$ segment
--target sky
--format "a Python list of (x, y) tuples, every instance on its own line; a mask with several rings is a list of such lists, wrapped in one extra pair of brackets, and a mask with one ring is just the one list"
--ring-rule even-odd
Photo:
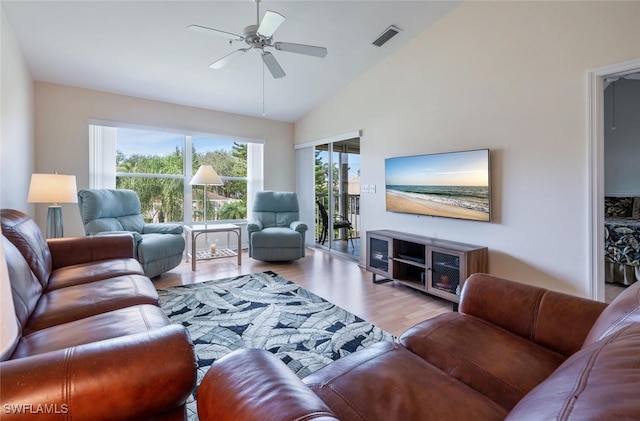
[(420, 185), (443, 186), (488, 186), (488, 150), (471, 151), (392, 158), (385, 159), (385, 179), (386, 185)]
[[(127, 156), (138, 154), (141, 155), (148, 155), (152, 153), (158, 156), (165, 156), (174, 152), (177, 147), (182, 149), (184, 141), (184, 135), (171, 133), (165, 133), (133, 129), (121, 128), (117, 128), (117, 150), (122, 152)], [(191, 140), (199, 153), (223, 149), (231, 151), (232, 139), (225, 139), (210, 137), (206, 138), (193, 136)]]

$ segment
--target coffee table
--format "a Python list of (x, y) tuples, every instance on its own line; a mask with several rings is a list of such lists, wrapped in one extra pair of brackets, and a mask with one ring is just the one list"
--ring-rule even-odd
[[(192, 271), (196, 271), (196, 262), (202, 260), (207, 260), (234, 257), (237, 256), (237, 264), (241, 266), (241, 228), (233, 224), (218, 224), (214, 225), (185, 225), (184, 228), (186, 247), (185, 253), (187, 263), (191, 257)], [(227, 244), (229, 244), (229, 233), (235, 233), (237, 237), (237, 252), (227, 248), (220, 248), (216, 246), (208, 249), (197, 250), (196, 245), (198, 237), (203, 234), (210, 234), (213, 233), (227, 233)]]

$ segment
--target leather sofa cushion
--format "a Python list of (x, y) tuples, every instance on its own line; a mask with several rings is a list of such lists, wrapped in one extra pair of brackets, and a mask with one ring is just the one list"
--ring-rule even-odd
[(9, 209), (2, 209), (0, 212), (0, 222), (2, 229), (2, 233), (21, 253), (29, 266), (38, 279), (44, 289), (46, 288), (49, 276), (52, 269), (52, 256), (42, 232), (34, 220), (21, 212)]
[(62, 267), (53, 271), (51, 274), (49, 281), (48, 291), (80, 284), (91, 283), (99, 280), (126, 275), (145, 275), (138, 261), (132, 258), (126, 259), (116, 259), (97, 261)]
[(624, 328), (630, 324), (640, 322), (640, 288), (631, 286), (624, 290), (600, 315), (594, 324), (584, 342), (584, 346), (592, 344), (613, 333)]
[(303, 382), (313, 390), (331, 409), (339, 419), (350, 420), (416, 420), (425, 419), (442, 420), (446, 419), (455, 420), (503, 420), (507, 411), (471, 388), (449, 376), (397, 344), (389, 342), (380, 342), (338, 360), (304, 378)]
[(23, 335), (27, 335), (38, 330), (118, 309), (141, 304), (158, 305), (158, 294), (152, 283), (145, 277), (140, 275), (127, 275), (63, 288), (47, 292), (42, 295), (27, 324), (23, 330)]
[[(2, 363), (2, 404), (17, 405), (34, 404), (34, 413), (8, 414), (3, 409), (2, 419), (15, 420), (187, 420), (183, 404), (196, 386), (196, 362), (192, 344), (184, 327), (175, 324), (143, 333), (120, 337), (38, 355), (28, 358), (10, 360)], [(68, 410), (67, 414), (35, 413), (36, 405), (60, 410), (65, 404)]]
[(2, 236), (2, 242), (4, 253), (7, 263), (8, 274), (9, 278), (5, 281), (14, 280), (10, 283), (17, 323), (22, 329), (28, 322), (29, 318), (36, 307), (42, 293), (43, 287), (31, 270), (29, 266), (22, 256), (19, 250), (4, 236)]
[(418, 356), (439, 368), (447, 374), (461, 381), (509, 410), (531, 390), (550, 375), (566, 358), (562, 355), (552, 351), (476, 317), (458, 313), (448, 313), (433, 319), (427, 320), (406, 331), (400, 338), (400, 343)]
[(43, 329), (22, 337), (11, 358), (14, 359), (34, 355), (113, 338), (117, 338), (122, 336), (150, 331), (170, 324), (168, 318), (159, 307), (151, 305), (138, 305), (130, 307), (96, 315)]
[[(198, 389), (197, 402), (199, 419), (204, 420), (228, 421), (247, 420), (296, 420), (337, 421), (331, 409), (316, 395), (300, 381), (296, 374), (273, 354), (261, 349), (241, 348), (219, 359), (206, 373)], [(228, 365), (224, 360), (231, 360)]]
[[(591, 327), (606, 307), (606, 304), (500, 278), (490, 275), (477, 273), (470, 276), (464, 283), (459, 309), (460, 313), (474, 316), (554, 351), (558, 352), (567, 357), (578, 351), (582, 346)], [(580, 317), (574, 316), (580, 313)]]
[(589, 345), (566, 360), (552, 375), (533, 390), (512, 410), (507, 419), (512, 420), (532, 419), (532, 413), (536, 419), (545, 420), (640, 420), (640, 407), (638, 403), (640, 387), (640, 323), (628, 325), (598, 342)]

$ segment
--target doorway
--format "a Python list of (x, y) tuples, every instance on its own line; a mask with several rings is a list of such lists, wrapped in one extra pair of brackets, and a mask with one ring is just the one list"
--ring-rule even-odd
[(315, 209), (317, 222), (315, 231), (316, 247), (340, 254), (359, 261), (360, 253), (360, 137), (330, 142), (316, 145), (314, 150), (315, 162)]
[(590, 189), (590, 242), (591, 254), (589, 271), (591, 280), (590, 297), (600, 301), (605, 301), (605, 269), (604, 252), (605, 248), (604, 227), (605, 170), (605, 110), (604, 91), (607, 80), (626, 75), (640, 72), (640, 59), (589, 71), (589, 133), (590, 175), (589, 179)]

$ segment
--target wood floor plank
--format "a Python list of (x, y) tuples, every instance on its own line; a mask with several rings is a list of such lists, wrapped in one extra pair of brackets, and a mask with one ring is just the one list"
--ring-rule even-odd
[(249, 258), (245, 250), (242, 256), (242, 265), (238, 266), (235, 258), (204, 261), (197, 262), (197, 271), (191, 271), (191, 263), (183, 261), (177, 268), (154, 279), (155, 286), (159, 289), (269, 270), (273, 271), (352, 313), (395, 335), (399, 335), (412, 326), (424, 320), (452, 310), (452, 303), (393, 282), (374, 284), (371, 275), (358, 265), (355, 261), (339, 257), (317, 250), (307, 250), (307, 256), (297, 261), (285, 263), (266, 263)]

